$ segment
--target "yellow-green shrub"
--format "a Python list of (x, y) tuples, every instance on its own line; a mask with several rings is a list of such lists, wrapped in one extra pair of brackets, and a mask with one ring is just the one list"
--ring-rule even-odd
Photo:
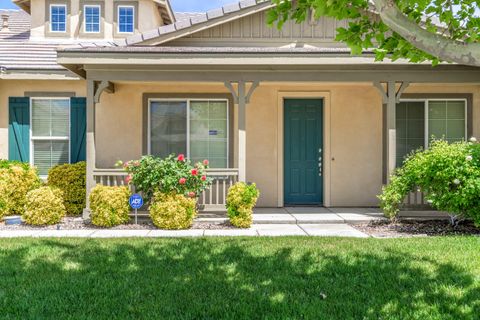
[(62, 191), (58, 189), (46, 186), (31, 191), (27, 193), (26, 197), (25, 210), (22, 216), (24, 221), (28, 224), (33, 225), (51, 225), (59, 223), (66, 214), (65, 207), (63, 203)]
[(192, 198), (188, 198), (182, 195), (171, 193), (166, 194), (158, 192), (154, 196), (152, 204), (150, 207), (150, 216), (155, 226), (162, 229), (174, 230), (190, 228), (196, 215), (196, 200)]
[(130, 211), (129, 202), (130, 192), (128, 187), (110, 187), (99, 185), (93, 188), (89, 197), (91, 214), (90, 216), (92, 224), (102, 227), (111, 227), (129, 222), (129, 215)]
[(25, 163), (16, 162), (14, 161), (0, 160), (0, 218), (6, 215), (21, 215), (24, 209), (27, 193), (32, 190), (38, 188), (41, 184), (36, 169)]
[(243, 182), (239, 182), (234, 185), (229, 189), (227, 197), (227, 209), (228, 215), (230, 219), (231, 224), (237, 227), (242, 228), (248, 228), (251, 226), (253, 219), (252, 215), (254, 206), (255, 206), (259, 196), (259, 191), (256, 186), (256, 184), (251, 184), (249, 185)]
[(63, 194), (64, 204), (68, 215), (80, 215), (85, 207), (86, 195), (86, 162), (80, 162), (75, 164), (67, 164), (56, 166), (49, 170), (48, 175), (48, 185), (62, 190)]

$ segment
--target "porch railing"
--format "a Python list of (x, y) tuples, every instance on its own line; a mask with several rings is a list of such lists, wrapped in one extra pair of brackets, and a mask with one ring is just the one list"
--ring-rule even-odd
[(410, 192), (405, 199), (403, 205), (403, 209), (406, 210), (426, 210), (431, 209), (431, 207), (428, 203), (426, 197), (424, 193), (418, 190), (413, 190), (415, 191)]
[[(225, 211), (226, 197), (229, 188), (238, 181), (238, 169), (207, 169), (207, 175), (213, 180), (210, 188), (202, 193), (199, 199), (199, 204), (202, 211)], [(94, 179), (96, 184), (108, 186), (123, 186), (127, 185), (125, 181), (127, 174), (126, 172), (120, 169), (96, 169), (93, 173)]]

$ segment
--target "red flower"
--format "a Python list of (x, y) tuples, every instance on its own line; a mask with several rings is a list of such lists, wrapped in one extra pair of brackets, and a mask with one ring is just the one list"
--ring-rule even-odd
[(208, 166), (209, 164), (209, 160), (205, 159), (204, 161), (203, 159), (203, 164), (204, 166)]
[(182, 185), (186, 184), (186, 180), (187, 182), (186, 178), (180, 178), (179, 181), (180, 184)]
[(190, 198), (192, 198), (196, 197), (196, 193), (194, 192), (189, 192), (189, 194), (188, 194)]
[(183, 154), (179, 154), (177, 160), (179, 161), (183, 161), (181, 162), (185, 161), (185, 155)]
[(198, 175), (198, 170), (196, 169), (192, 169), (191, 172), (192, 175), (194, 176)]
[(130, 183), (132, 179), (132, 177), (133, 176), (129, 175), (125, 178), (125, 182), (127, 185), (130, 184)]
[(201, 177), (202, 182), (203, 181), (206, 181), (207, 177), (205, 175)]

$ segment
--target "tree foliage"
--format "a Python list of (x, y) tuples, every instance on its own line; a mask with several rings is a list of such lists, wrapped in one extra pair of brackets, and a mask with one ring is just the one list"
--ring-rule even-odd
[(336, 40), (346, 43), (351, 49), (353, 54), (360, 54), (366, 50), (373, 50), (377, 61), (384, 60), (387, 56), (394, 61), (403, 58), (415, 63), (430, 61), (435, 65), (442, 61), (453, 62), (474, 66), (480, 66), (480, 20), (479, 13), (480, 1), (468, 0), (422, 0), (418, 1), (406, 0), (338, 0), (272, 0), (277, 4), (269, 13), (268, 19), (270, 24), (276, 24), (280, 29), (286, 21), (292, 19), (298, 23), (307, 20), (312, 13), (316, 19), (324, 16), (349, 21), (348, 26), (337, 29)]

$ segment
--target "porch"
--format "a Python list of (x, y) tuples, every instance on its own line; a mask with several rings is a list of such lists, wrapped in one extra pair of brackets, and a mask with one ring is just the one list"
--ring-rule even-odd
[[(278, 60), (267, 55), (251, 56), (244, 60), (229, 60), (218, 55), (206, 61), (204, 56), (196, 56), (195, 64), (185, 56), (169, 62), (175, 64), (175, 69), (160, 57), (155, 55), (155, 60), (128, 62), (121, 57), (110, 60), (108, 65), (103, 65), (100, 59), (83, 66), (87, 80), (87, 191), (97, 184), (124, 185), (125, 172), (108, 168), (118, 160), (137, 159), (148, 153), (149, 97), (155, 96), (164, 99), (186, 99), (224, 96), (232, 110), (228, 124), (231, 135), (228, 139), (229, 156), (228, 167), (211, 169), (208, 174), (213, 178), (213, 186), (201, 195), (200, 202), (204, 212), (224, 211), (227, 188), (238, 181), (256, 182), (262, 192), (259, 207), (283, 207), (292, 204), (285, 200), (285, 143), (284, 102), (289, 99), (314, 99), (322, 101), (323, 148), (315, 166), (320, 167), (322, 201), (317, 204), (328, 208), (343, 207), (378, 207), (377, 197), (397, 163), (395, 109), (402, 96), (423, 94), (436, 95), (471, 95), (476, 102), (468, 104), (477, 108), (479, 100), (478, 91), (479, 74), (465, 67), (445, 65), (433, 69), (429, 66), (406, 67), (402, 65), (371, 65), (368, 61), (357, 65), (329, 65), (318, 62), (325, 58), (311, 56), (307, 58), (294, 57)], [(428, 209), (424, 195), (414, 191), (405, 201), (405, 209)], [(59, 60), (66, 65), (79, 57), (68, 57), (79, 53), (59, 52)], [(468, 114), (468, 136), (480, 129), (472, 127), (472, 116)], [(297, 62), (294, 68), (289, 64)]]

